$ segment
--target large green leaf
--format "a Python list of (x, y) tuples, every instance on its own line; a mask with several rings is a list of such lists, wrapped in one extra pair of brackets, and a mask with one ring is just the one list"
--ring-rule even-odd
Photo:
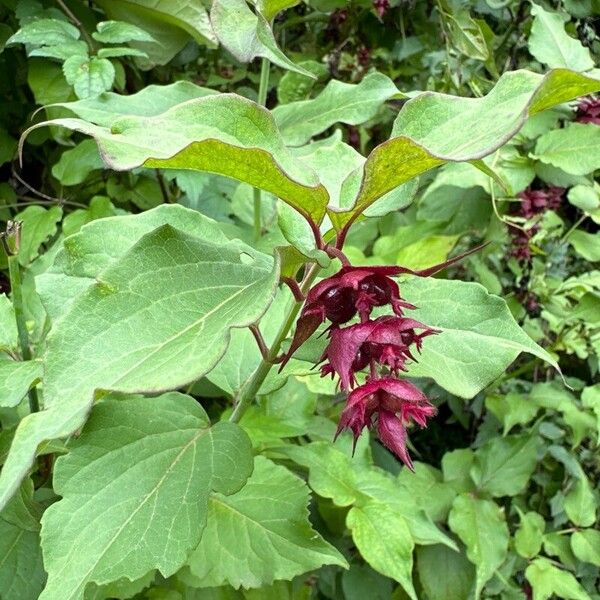
[(335, 80), (330, 81), (320, 94), (314, 99), (293, 102), (276, 107), (273, 111), (273, 115), (286, 143), (292, 146), (300, 146), (338, 122), (356, 125), (365, 122), (373, 117), (386, 100), (403, 96), (388, 76), (375, 72), (368, 75), (358, 84), (350, 84)]
[(548, 362), (558, 369), (556, 361), (530, 338), (516, 323), (503, 299), (489, 294), (485, 288), (479, 284), (430, 278), (413, 278), (401, 285), (402, 296), (417, 306), (417, 310), (410, 311), (410, 316), (441, 331), (439, 335), (429, 337), (424, 341), (422, 354), (418, 358), (418, 362), (409, 365), (409, 373), (413, 376), (431, 377), (440, 385), (452, 393), (469, 399), (503, 373), (520, 352), (528, 352)]
[(32, 385), (41, 379), (42, 373), (42, 364), (40, 360), (24, 361), (1, 360), (0, 363), (0, 407), (14, 407), (20, 402)]
[(529, 51), (536, 59), (552, 68), (567, 68), (577, 71), (585, 71), (594, 68), (594, 62), (591, 57), (589, 49), (583, 46), (580, 41), (571, 37), (566, 33), (564, 23), (570, 19), (570, 15), (545, 10), (542, 6), (532, 3), (531, 13), (534, 17), (528, 42)]
[(13, 306), (9, 298), (4, 294), (0, 294), (0, 351), (13, 350), (17, 348), (17, 332), (15, 315)]
[(535, 152), (535, 158), (574, 175), (587, 175), (600, 167), (600, 128), (594, 124), (572, 123), (563, 128), (550, 131), (541, 136), (536, 143)]
[(421, 94), (407, 102), (397, 117), (390, 140), (379, 145), (371, 152), (365, 165), (349, 177), (342, 193), (341, 206), (353, 208), (340, 211), (330, 210), (331, 220), (337, 228), (341, 229), (380, 197), (394, 188), (425, 171), (449, 161), (469, 161), (491, 174), (481, 159), (495, 151), (517, 133), (529, 116), (553, 106), (600, 89), (600, 80), (575, 73), (565, 69), (556, 69), (543, 76), (523, 70), (505, 73), (486, 97), (478, 98), (459, 98), (431, 92)]
[[(279, 275), (272, 259), (237, 241), (225, 243), (208, 239), (201, 240), (165, 225), (144, 236), (122, 257), (97, 275), (97, 279), (73, 302), (63, 319), (58, 320), (49, 337), (45, 357), (44, 399), (46, 410), (26, 417), (16, 432), (12, 448), (0, 477), (0, 506), (6, 502), (31, 464), (38, 444), (45, 440), (69, 435), (83, 424), (98, 389), (132, 392), (157, 392), (177, 388), (193, 381), (205, 374), (216, 364), (226, 349), (231, 328), (249, 325), (262, 315), (272, 300)], [(97, 221), (86, 226), (94, 228)]]
[(535, 432), (516, 436), (495, 437), (478, 449), (475, 455), (475, 462), (470, 471), (472, 477), (478, 488), (496, 497), (519, 494), (526, 487), (538, 462), (538, 455), (539, 439)]
[(116, 170), (126, 170), (141, 166), (161, 168), (194, 169), (212, 172), (238, 179), (275, 194), (308, 218), (319, 222), (325, 213), (328, 200), (327, 192), (314, 172), (292, 156), (285, 147), (270, 112), (254, 103), (234, 94), (219, 94), (182, 103), (157, 116), (125, 116), (112, 121), (110, 127), (95, 125), (80, 119), (57, 119), (51, 123), (82, 132), (95, 137), (106, 166)]
[(281, 67), (309, 77), (314, 78), (313, 74), (289, 60), (277, 45), (273, 32), (266, 18), (259, 12), (253, 12), (248, 5), (245, 0), (213, 0), (210, 15), (213, 30), (219, 40), (228, 51), (239, 61), (245, 63), (251, 62), (255, 57), (260, 56)]
[(410, 530), (404, 517), (398, 514), (385, 504), (374, 502), (369, 502), (359, 507), (355, 506), (349, 511), (346, 520), (347, 526), (352, 532), (353, 540), (364, 559), (377, 571), (399, 582), (412, 600), (417, 599), (412, 580), (413, 555), (414, 543)]
[[(222, 94), (185, 102), (153, 117), (122, 117), (111, 122), (111, 126), (98, 126), (79, 119), (58, 119), (37, 125), (60, 125), (95, 137), (107, 167), (117, 170), (126, 170), (141, 166), (209, 171), (235, 178), (271, 192), (314, 221), (321, 221), (329, 200), (326, 190), (315, 173), (290, 155), (269, 111), (236, 95)], [(558, 68), (544, 76), (526, 71), (506, 72), (487, 96), (475, 99), (426, 92), (407, 102), (396, 120), (392, 139), (376, 147), (364, 164), (349, 175), (343, 185), (339, 205), (330, 208), (329, 213), (335, 227), (341, 229), (356, 218), (381, 197), (421, 173), (449, 161), (469, 161), (489, 175), (494, 175), (480, 159), (492, 153), (518, 132), (528, 116), (574, 98), (600, 89), (600, 80)]]
[(156, 398), (109, 396), (97, 405), (81, 436), (71, 444), (69, 454), (57, 460), (54, 476), (54, 488), (63, 498), (48, 509), (42, 520), (42, 544), (49, 581), (39, 600), (74, 600), (83, 598), (87, 583), (105, 584), (124, 577), (134, 581), (156, 567), (166, 577), (176, 572), (199, 541), (207, 518), (209, 494), (212, 490), (227, 495), (240, 489), (252, 471), (252, 460), (249, 440), (240, 428), (233, 424), (221, 423), (211, 427), (206, 413), (193, 398), (175, 392)]
[(497, 569), (504, 561), (507, 555), (509, 534), (502, 511), (496, 503), (488, 500), (479, 499), (469, 494), (461, 494), (455, 500), (448, 521), (450, 527), (461, 539), (467, 548), (467, 556), (476, 568), (475, 600), (479, 598), (484, 585), (493, 575)]
[(46, 576), (43, 565), (39, 537), (41, 509), (32, 499), (33, 487), (31, 480), (27, 480), (21, 487), (20, 491), (0, 513), (0, 599), (5, 600), (37, 600), (42, 589)]
[(288, 470), (262, 457), (257, 457), (253, 474), (242, 489), (234, 495), (212, 494), (209, 501), (208, 521), (199, 546), (192, 554), (189, 561), (192, 574), (198, 578), (198, 585), (205, 587), (225, 585), (248, 588), (261, 587), (279, 579), (288, 579), (326, 564), (333, 564), (348, 567), (345, 559), (317, 533), (309, 526), (307, 506), (310, 492), (305, 484)]

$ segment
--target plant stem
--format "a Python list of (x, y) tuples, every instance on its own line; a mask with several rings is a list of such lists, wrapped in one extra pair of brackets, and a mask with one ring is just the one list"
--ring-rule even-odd
[[(295, 301), (274, 340), (268, 353), (267, 357), (263, 359), (246, 386), (239, 391), (236, 405), (230, 417), (229, 422), (238, 423), (258, 393), (263, 383), (274, 364), (282, 345), (294, 323), (302, 305), (302, 301)], [(320, 269), (320, 265), (314, 264), (309, 270), (301, 286), (303, 294), (310, 288)]]
[[(20, 348), (23, 360), (31, 360), (32, 357), (29, 343), (29, 339), (23, 307), (23, 303), (21, 273), (17, 255), (8, 256), (9, 273), (13, 305), (15, 314)], [(39, 404), (36, 387), (32, 387), (29, 391), (29, 405), (32, 413), (39, 411)]]
[[(265, 106), (268, 89), (270, 63), (267, 58), (262, 58), (261, 66), (260, 79), (257, 102), (261, 106)], [(262, 192), (259, 188), (254, 188), (254, 234), (255, 240), (259, 240), (261, 236), (262, 228), (261, 210)]]
[(561, 242), (566, 242), (570, 236), (577, 228), (588, 216), (587, 214), (583, 214), (564, 235), (561, 240)]
[(56, 0), (57, 3), (74, 25), (79, 29), (83, 36), (90, 49), (90, 51), (95, 52), (96, 50), (96, 44), (85, 28), (82, 23), (72, 11), (68, 7), (63, 0)]

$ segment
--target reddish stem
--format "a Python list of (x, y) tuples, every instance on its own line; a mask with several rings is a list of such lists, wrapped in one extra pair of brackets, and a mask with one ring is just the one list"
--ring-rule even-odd
[(345, 255), (339, 248), (328, 245), (325, 247), (325, 251), (330, 258), (335, 258), (339, 259), (343, 266), (350, 266), (351, 264), (347, 257)]
[(290, 277), (285, 276), (281, 276), (280, 279), (281, 282), (286, 284), (290, 289), (294, 297), (297, 302), (302, 302), (305, 300), (305, 296), (302, 291), (297, 281)]

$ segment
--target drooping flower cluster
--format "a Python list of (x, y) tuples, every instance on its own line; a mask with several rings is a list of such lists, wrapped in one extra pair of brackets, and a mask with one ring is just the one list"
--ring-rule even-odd
[(600, 98), (595, 96), (589, 96), (579, 101), (577, 108), (576, 120), (581, 123), (590, 123), (600, 125)]
[[(536, 190), (529, 187), (518, 195), (521, 201), (514, 212), (514, 214), (528, 220), (533, 218), (542, 214), (547, 210), (556, 210), (560, 207), (565, 189), (559, 187), (551, 186), (547, 188)], [(511, 255), (519, 261), (524, 263), (529, 261), (531, 257), (531, 253), (529, 245), (530, 240), (539, 229), (539, 225), (535, 224), (526, 229), (515, 227), (510, 227), (510, 233), (512, 238)]]
[[(350, 392), (340, 420), (336, 437), (344, 428), (352, 431), (355, 444), (364, 427), (371, 428), (376, 417), (380, 441), (393, 452), (412, 470), (412, 463), (406, 448), (406, 427), (411, 421), (423, 427), (436, 410), (420, 389), (399, 377), (406, 369), (407, 360), (415, 361), (425, 338), (440, 332), (405, 315), (403, 311), (416, 308), (401, 297), (398, 284), (391, 277), (406, 273), (422, 276), (429, 276), (473, 253), (476, 249), (428, 269), (416, 271), (404, 267), (388, 266), (357, 267), (345, 266), (336, 274), (316, 284), (308, 293), (290, 348), (283, 361), (282, 368), (296, 350), (325, 322), (329, 322), (328, 332), (329, 342), (321, 358), (321, 375), (337, 376), (342, 390)], [(389, 306), (392, 314), (371, 318), (373, 308)], [(369, 366), (366, 383), (358, 385), (356, 374)], [(359, 322), (345, 325), (357, 317)]]

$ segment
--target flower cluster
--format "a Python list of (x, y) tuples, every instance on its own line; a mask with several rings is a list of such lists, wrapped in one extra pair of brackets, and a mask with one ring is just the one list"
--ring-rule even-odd
[[(518, 197), (521, 201), (517, 206), (515, 214), (525, 219), (531, 219), (542, 214), (547, 210), (556, 210), (560, 207), (565, 189), (559, 187), (551, 186), (547, 188), (538, 190), (528, 188), (520, 193)], [(512, 239), (511, 255), (521, 262), (528, 262), (531, 257), (529, 242), (531, 238), (538, 231), (539, 227), (535, 224), (526, 230), (515, 227), (510, 227), (510, 232)]]
[(577, 108), (576, 119), (578, 122), (585, 123), (590, 123), (600, 125), (600, 98), (593, 96), (589, 96), (579, 101)]
[[(321, 375), (338, 376), (341, 390), (349, 392), (346, 404), (341, 416), (336, 437), (344, 428), (352, 431), (355, 443), (365, 427), (372, 428), (376, 416), (380, 441), (393, 452), (412, 470), (412, 463), (406, 448), (406, 427), (411, 421), (425, 428), (427, 419), (435, 414), (436, 410), (419, 388), (399, 377), (406, 369), (407, 360), (416, 361), (415, 354), (421, 351), (424, 338), (440, 332), (405, 315), (403, 311), (416, 308), (401, 297), (399, 286), (391, 277), (406, 273), (422, 276), (429, 276), (472, 253), (477, 249), (425, 270), (415, 271), (404, 267), (388, 266), (357, 267), (345, 266), (336, 274), (319, 282), (308, 293), (290, 348), (283, 361), (282, 368), (296, 350), (325, 322), (329, 322), (328, 332), (329, 342), (321, 358)], [(374, 308), (388, 306), (392, 314), (372, 318), (371, 314)], [(369, 366), (366, 383), (358, 385), (356, 374)], [(357, 317), (359, 322), (345, 325)]]

